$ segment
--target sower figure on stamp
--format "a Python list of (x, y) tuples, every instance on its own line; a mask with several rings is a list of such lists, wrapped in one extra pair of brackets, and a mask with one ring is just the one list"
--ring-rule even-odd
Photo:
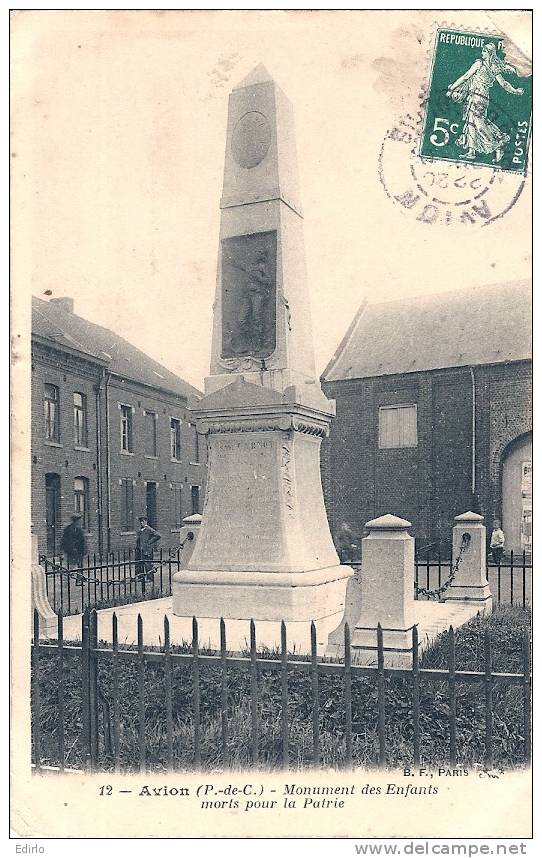
[(137, 575), (141, 577), (145, 576), (148, 581), (153, 581), (153, 550), (160, 540), (162, 536), (149, 525), (145, 516), (139, 516), (140, 528), (137, 535), (135, 553)]
[(487, 118), (491, 86), (496, 82), (507, 92), (513, 95), (523, 95), (523, 89), (514, 87), (502, 76), (504, 72), (517, 73), (516, 69), (497, 56), (495, 44), (489, 43), (482, 48), (482, 59), (477, 59), (465, 73), (449, 86), (446, 94), (455, 102), (465, 102), (463, 113), (464, 126), (461, 134), (457, 141), (457, 145), (467, 150), (465, 154), (460, 155), (461, 158), (474, 159), (477, 152), (488, 154), (495, 152), (494, 163), (498, 163), (503, 158), (503, 147), (510, 140), (510, 136)]
[[(83, 558), (86, 552), (86, 543), (84, 533), (80, 524), (83, 515), (75, 512), (71, 517), (71, 523), (65, 527), (62, 534), (61, 545), (62, 550), (65, 554), (67, 565), (73, 567), (78, 568), (82, 567)], [(82, 582), (82, 576), (79, 572), (77, 576), (77, 583)]]
[(505, 540), (504, 532), (501, 528), (500, 521), (495, 519), (493, 523), (493, 528), (490, 541), (490, 549), (493, 560), (496, 565), (500, 565), (501, 563), (504, 550)]

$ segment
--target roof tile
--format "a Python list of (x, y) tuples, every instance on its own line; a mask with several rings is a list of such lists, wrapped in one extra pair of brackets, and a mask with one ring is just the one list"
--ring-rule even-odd
[(202, 397), (202, 392), (185, 381), (115, 333), (65, 310), (61, 306), (32, 297), (32, 333), (81, 352), (91, 357), (107, 362), (111, 371), (120, 376), (156, 388), (160, 388), (184, 398), (191, 396)]
[(458, 366), (468, 366), (531, 359), (531, 282), (522, 280), (495, 285), (461, 290), (363, 306), (358, 316), (323, 375), (323, 380), (328, 381), (414, 372)]

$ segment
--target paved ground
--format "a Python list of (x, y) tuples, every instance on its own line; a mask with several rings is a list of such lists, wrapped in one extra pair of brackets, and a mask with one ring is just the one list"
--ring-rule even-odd
[[(98, 635), (101, 640), (112, 643), (112, 614), (116, 613), (118, 621), (119, 646), (135, 644), (137, 640), (137, 616), (141, 615), (143, 622), (144, 644), (148, 646), (162, 646), (164, 639), (164, 615), (169, 619), (171, 644), (190, 644), (192, 639), (192, 617), (174, 617), (172, 610), (172, 596), (103, 610), (98, 611)], [(421, 601), (415, 603), (416, 621), (419, 625), (419, 639), (424, 649), (439, 633), (447, 630), (450, 625), (457, 628), (476, 615), (476, 610), (471, 606)], [(248, 620), (225, 620), (228, 651), (242, 651), (249, 649), (250, 633)], [(306, 622), (287, 623), (288, 649), (290, 653), (310, 654), (310, 624)], [(280, 645), (280, 623), (256, 621), (256, 639), (258, 648), (278, 649)], [(200, 648), (218, 649), (220, 640), (219, 620), (207, 618), (198, 621)], [(339, 625), (342, 616), (337, 615), (316, 622), (318, 654), (323, 656), (327, 641), (328, 634)], [(81, 614), (64, 618), (64, 640), (79, 640), (81, 636)]]
[[(164, 616), (167, 615), (170, 625), (170, 639), (172, 644), (190, 644), (192, 639), (192, 617), (175, 617), (172, 610), (172, 596), (113, 608), (103, 609), (98, 612), (98, 633), (100, 640), (112, 642), (112, 614), (116, 613), (118, 621), (119, 646), (137, 643), (137, 618), (139, 613), (143, 619), (144, 644), (158, 646), (164, 643)], [(249, 649), (250, 635), (249, 620), (225, 620), (227, 647), (229, 651), (240, 651)], [(287, 634), (288, 650), (292, 653), (310, 653), (310, 622), (293, 622), (287, 624)], [(220, 632), (219, 619), (204, 618), (198, 620), (199, 644), (201, 648), (220, 649)], [(256, 621), (256, 639), (258, 648), (280, 648), (280, 622)], [(339, 625), (341, 614), (316, 622), (318, 649), (323, 653), (329, 632)], [(64, 618), (64, 636), (66, 640), (78, 640), (81, 636), (81, 614)]]
[(436, 637), (451, 626), (456, 629), (467, 622), (478, 614), (478, 609), (469, 604), (459, 605), (455, 603), (443, 603), (427, 601), (417, 601), (415, 607), (416, 621), (418, 625), (419, 639), (424, 650)]

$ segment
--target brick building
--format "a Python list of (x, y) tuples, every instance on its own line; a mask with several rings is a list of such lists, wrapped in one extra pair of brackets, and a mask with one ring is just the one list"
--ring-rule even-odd
[(82, 513), (89, 553), (134, 547), (138, 515), (146, 514), (150, 524), (160, 531), (164, 548), (176, 544), (183, 517), (201, 511), (206, 469), (206, 448), (199, 441), (187, 407), (189, 397), (201, 397), (200, 392), (113, 332), (76, 316), (71, 298), (32, 301), (32, 518), (41, 554), (58, 555), (61, 533), (74, 510)]
[(531, 387), (531, 283), (522, 281), (372, 305), (363, 304), (321, 379), (326, 395), (336, 400), (338, 412), (323, 450), (322, 467), (326, 503), (333, 534), (345, 520), (359, 538), (366, 521), (387, 512), (411, 520), (418, 546), (448, 541), (454, 516), (471, 508), (483, 514), (490, 529), (494, 516), (502, 520), (509, 550), (531, 549), (532, 392)]

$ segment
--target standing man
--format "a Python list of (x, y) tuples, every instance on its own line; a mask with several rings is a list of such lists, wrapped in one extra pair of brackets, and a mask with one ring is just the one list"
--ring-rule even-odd
[(146, 580), (153, 581), (153, 550), (160, 540), (162, 536), (149, 525), (145, 516), (140, 516), (139, 519), (140, 528), (137, 535), (135, 552), (136, 566), (138, 573), (142, 578), (145, 573)]
[(336, 541), (341, 564), (348, 564), (354, 562), (354, 554), (357, 548), (357, 546), (353, 532), (347, 522), (343, 521), (340, 526)]
[(495, 519), (493, 523), (493, 529), (490, 542), (490, 549), (494, 563), (498, 566), (500, 566), (503, 554), (505, 542), (505, 537), (500, 525), (500, 520)]
[[(86, 543), (84, 533), (81, 527), (80, 522), (82, 517), (81, 514), (75, 513), (71, 517), (71, 523), (64, 528), (61, 541), (61, 548), (65, 555), (67, 565), (72, 567), (81, 568), (84, 556), (86, 552)], [(77, 581), (82, 580), (82, 576), (78, 574)]]

